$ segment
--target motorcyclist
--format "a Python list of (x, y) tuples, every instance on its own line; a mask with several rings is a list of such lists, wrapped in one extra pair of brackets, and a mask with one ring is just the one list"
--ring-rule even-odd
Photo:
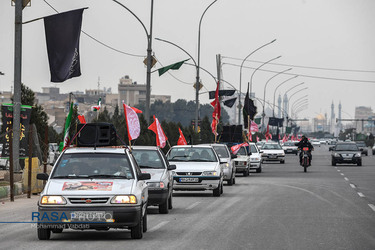
[(307, 152), (307, 153), (309, 157), (309, 167), (311, 164), (312, 156), (311, 151), (315, 149), (304, 134), (299, 142), (295, 144), (298, 148), (300, 151), (299, 157), (300, 159), (300, 165), (302, 165), (302, 152), (304, 147), (308, 147), (310, 149)]

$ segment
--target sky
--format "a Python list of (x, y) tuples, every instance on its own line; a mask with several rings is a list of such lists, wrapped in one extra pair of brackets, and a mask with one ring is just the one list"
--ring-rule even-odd
[[(216, 54), (220, 54), (222, 58), (222, 79), (245, 93), (252, 74), (253, 90), (257, 98), (263, 99), (265, 84), (268, 80), (266, 91), (266, 102), (273, 102), (273, 95), (277, 86), (287, 79), (295, 75), (300, 76), (281, 85), (277, 90), (276, 95), (283, 94), (297, 83), (305, 83), (289, 91), (291, 105), (300, 98), (308, 100), (308, 107), (298, 112), (298, 118), (312, 118), (321, 113), (330, 115), (331, 103), (335, 103), (335, 112), (337, 117), (339, 101), (342, 105), (343, 118), (354, 118), (355, 106), (365, 106), (375, 108), (375, 32), (375, 0), (218, 0), (207, 11), (202, 20), (200, 45), (200, 66), (217, 76)], [(59, 87), (61, 93), (97, 88), (100, 81), (100, 88), (110, 88), (116, 93), (120, 77), (127, 75), (139, 84), (146, 84), (146, 68), (143, 62), (146, 55), (147, 43), (146, 34), (140, 23), (125, 9), (111, 0), (31, 0), (31, 7), (26, 7), (23, 12), (23, 22), (57, 13), (50, 6), (61, 12), (84, 7), (89, 7), (84, 12), (82, 30), (91, 36), (111, 47), (124, 53), (117, 52), (98, 43), (84, 34), (81, 34), (80, 47), (80, 54), (82, 76), (68, 80), (63, 83), (51, 83), (50, 78), (43, 21), (41, 20), (23, 25), (22, 82), (36, 92), (41, 92), (43, 87)], [(153, 38), (161, 38), (177, 44), (198, 60), (198, 34), (199, 22), (204, 10), (213, 0), (154, 0)], [(5, 75), (0, 76), (0, 91), (10, 91), (13, 84), (14, 50), (14, 8), (11, 4), (11, 0), (2, 0), (0, 4), (0, 69)], [(196, 74), (194, 66), (185, 64), (177, 71), (172, 71), (159, 77), (156, 71), (151, 78), (152, 94), (171, 95), (173, 102), (178, 99), (195, 100), (194, 85)], [(152, 70), (189, 58), (183, 51), (169, 44), (153, 39), (152, 48), (158, 62)], [(150, 24), (151, 0), (118, 0), (134, 12), (149, 30)], [(201, 70), (200, 74), (203, 87), (199, 96), (200, 103), (209, 103), (207, 91), (216, 89), (214, 78)], [(240, 66), (245, 57), (258, 48), (275, 39), (275, 42), (253, 53), (243, 65), (241, 77)], [(263, 66), (254, 73), (255, 69), (265, 62), (281, 55), (281, 57)], [(233, 89), (230, 85), (224, 82), (223, 89)], [(275, 74), (291, 68), (286, 74)]]

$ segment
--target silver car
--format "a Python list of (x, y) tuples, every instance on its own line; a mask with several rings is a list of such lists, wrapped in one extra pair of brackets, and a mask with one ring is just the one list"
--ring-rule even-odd
[(228, 148), (225, 144), (201, 144), (203, 145), (207, 145), (212, 146), (218, 155), (220, 159), (221, 164), (222, 166), (224, 177), (224, 181), (227, 181), (227, 185), (231, 185), (235, 184), (235, 178), (236, 168), (234, 160), (237, 156), (231, 154)]
[(190, 146), (174, 146), (168, 151), (167, 158), (170, 164), (176, 165), (175, 173), (173, 177), (174, 181), (173, 188), (175, 190), (187, 191), (204, 190), (212, 190), (214, 196), (220, 196), (223, 192), (223, 173), (220, 160), (217, 154), (211, 146), (195, 145)]
[(170, 165), (166, 158), (166, 157), (159, 147), (153, 146), (133, 146), (132, 152), (137, 162), (143, 173), (147, 173), (151, 174), (151, 179), (147, 181), (149, 197), (148, 198), (148, 206), (155, 205), (159, 206), (159, 213), (167, 214), (172, 207), (173, 177), (171, 171), (176, 169), (176, 165)]

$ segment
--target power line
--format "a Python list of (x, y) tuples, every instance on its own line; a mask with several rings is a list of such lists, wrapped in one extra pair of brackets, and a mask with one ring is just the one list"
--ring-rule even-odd
[[(125, 52), (117, 49), (109, 45), (108, 45), (85, 32), (84, 30), (81, 30), (81, 32), (93, 40), (102, 45), (110, 49), (119, 53), (121, 53), (129, 56), (138, 57), (147, 57), (143, 55), (138, 55)], [(45, 3), (57, 13), (60, 13), (54, 7), (45, 0), (43, 0)]]
[[(368, 73), (375, 73), (375, 71), (367, 70), (346, 69), (331, 68), (327, 68), (308, 66), (304, 66), (288, 64), (276, 63), (268, 63), (271, 65), (286, 66), (300, 68), (314, 69), (330, 71), (340, 71), (349, 72)], [(224, 57), (224, 56), (221, 58), (225, 58), (242, 61), (242, 59), (231, 57)], [(265, 63), (261, 61), (251, 60), (247, 60), (248, 62), (263, 63)]]
[[(331, 80), (342, 81), (354, 82), (371, 83), (375, 83), (375, 79), (374, 81), (362, 80), (350, 79), (338, 78), (328, 77), (316, 76), (300, 74), (282, 73), (285, 75), (289, 75), (293, 76), (298, 75), (303, 77), (319, 79)], [(257, 69), (260, 71), (268, 72), (273, 73), (279, 73), (276, 71), (274, 71), (262, 69)], [(223, 63), (231, 66), (240, 67), (240, 65), (228, 63)], [(245, 68), (251, 69), (255, 69), (257, 68), (242, 66)]]

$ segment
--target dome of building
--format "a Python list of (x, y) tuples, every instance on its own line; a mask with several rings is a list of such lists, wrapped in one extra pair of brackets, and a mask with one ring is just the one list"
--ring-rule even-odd
[(322, 114), (320, 114), (316, 116), (316, 119), (319, 120), (325, 120), (325, 116)]

